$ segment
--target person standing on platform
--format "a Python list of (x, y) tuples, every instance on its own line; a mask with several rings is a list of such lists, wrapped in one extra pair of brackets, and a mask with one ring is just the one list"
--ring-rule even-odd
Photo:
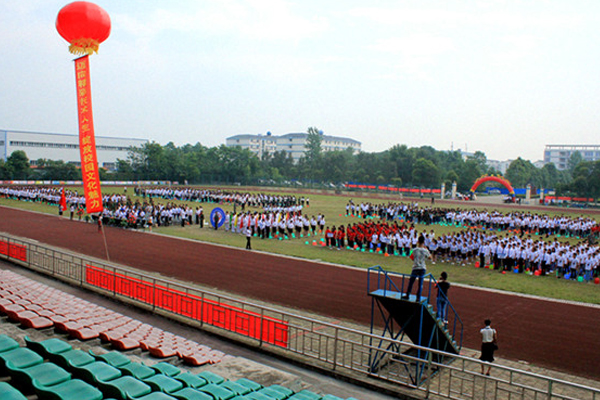
[[(490, 363), (487, 368), (487, 372), (485, 372), (485, 376), (486, 375), (490, 376), (491, 364), (494, 360), (494, 353), (497, 348), (497, 331), (491, 327), (491, 320), (487, 318), (484, 322), (485, 326), (484, 328), (480, 330), (482, 336), (482, 340), (481, 353), (480, 360), (485, 362)], [(481, 374), (484, 374), (485, 364), (481, 364)]]
[(423, 284), (423, 278), (426, 272), (426, 259), (432, 259), (430, 252), (424, 247), (425, 239), (423, 235), (419, 235), (417, 243), (417, 247), (412, 251), (411, 257), (413, 260), (413, 266), (406, 293), (401, 299), (408, 300), (414, 283), (417, 278), (419, 279), (416, 300), (420, 303)]

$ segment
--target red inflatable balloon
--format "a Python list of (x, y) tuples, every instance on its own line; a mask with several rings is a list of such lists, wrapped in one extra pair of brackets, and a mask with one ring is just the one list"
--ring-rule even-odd
[(110, 18), (107, 12), (103, 9), (95, 4), (83, 1), (76, 1), (65, 6), (59, 12), (56, 21), (56, 27), (58, 32), (64, 39), (70, 43), (69, 51), (74, 54), (91, 54), (98, 51), (99, 44), (106, 40), (110, 34), (111, 26)]

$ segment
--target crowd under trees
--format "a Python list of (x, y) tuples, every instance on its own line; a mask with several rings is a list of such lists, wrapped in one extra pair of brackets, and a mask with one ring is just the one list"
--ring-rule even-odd
[[(109, 173), (101, 169), (101, 180), (147, 180), (176, 181), (182, 184), (204, 184), (277, 185), (294, 183), (312, 187), (338, 187), (342, 184), (348, 182), (405, 187), (439, 188), (443, 182), (448, 189), (455, 181), (459, 191), (468, 191), (476, 179), (483, 175), (501, 175), (496, 171), (488, 167), (486, 155), (479, 151), (465, 159), (459, 151), (439, 151), (430, 146), (412, 147), (396, 145), (384, 151), (371, 153), (361, 152), (354, 154), (351, 148), (341, 151), (322, 151), (322, 135), (318, 129), (309, 127), (305, 154), (296, 164), (286, 151), (266, 153), (260, 158), (247, 149), (225, 146), (207, 147), (199, 143), (176, 146), (171, 142), (163, 146), (155, 142), (150, 142), (139, 148), (131, 148), (127, 160), (118, 160), (116, 171)], [(538, 169), (529, 161), (518, 158), (511, 163), (504, 175), (516, 189), (530, 184), (535, 188), (553, 188), (561, 195), (573, 195), (598, 198), (600, 194), (600, 161), (592, 162), (584, 161), (578, 152), (571, 157), (568, 170), (560, 171), (551, 162)], [(35, 161), (35, 168), (30, 167), (26, 154), (22, 151), (16, 151), (4, 161), (0, 159), (0, 180), (81, 180), (81, 171), (74, 165), (58, 161), (40, 159)]]

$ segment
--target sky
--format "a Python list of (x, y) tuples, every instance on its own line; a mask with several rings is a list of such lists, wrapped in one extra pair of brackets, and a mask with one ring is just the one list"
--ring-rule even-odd
[[(600, 1), (594, 0), (419, 0), (367, 1), (345, 0), (100, 0), (95, 2), (110, 14), (112, 25), (111, 35), (91, 58), (92, 94), (96, 135), (147, 139), (160, 143), (220, 145), (232, 135), (301, 132), (315, 126), (327, 135), (348, 137), (362, 142), (363, 152), (380, 152), (400, 143), (412, 148), (426, 145), (441, 150), (481, 151), (494, 160), (522, 158), (534, 161), (542, 159), (545, 144), (600, 144)], [(55, 28), (56, 14), (69, 2), (50, 0), (1, 0), (0, 5), (0, 129), (77, 134), (77, 122), (73, 57)]]

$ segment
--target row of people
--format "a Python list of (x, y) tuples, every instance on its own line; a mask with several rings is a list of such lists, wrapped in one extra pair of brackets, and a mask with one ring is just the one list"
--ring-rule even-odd
[(487, 229), (510, 230), (516, 230), (525, 233), (537, 233), (543, 235), (555, 235), (579, 237), (587, 237), (596, 228), (600, 226), (595, 219), (582, 216), (573, 217), (563, 216), (552, 216), (530, 212), (516, 212), (504, 213), (497, 211), (432, 207), (420, 207), (418, 203), (389, 203), (383, 204), (361, 203), (357, 205), (351, 200), (346, 204), (346, 215), (369, 217), (375, 216), (387, 221), (392, 221), (397, 219), (415, 223), (433, 224), (443, 223), (461, 226), (483, 227)]
[(186, 187), (135, 187), (135, 194), (142, 197), (163, 198), (163, 199), (196, 202), (229, 203), (239, 205), (244, 210), (246, 206), (261, 208), (270, 207), (308, 206), (310, 201), (308, 197), (302, 196), (298, 198), (294, 196), (277, 194), (257, 193), (229, 191), (218, 189), (205, 189)]
[(489, 265), (494, 269), (502, 271), (538, 271), (542, 275), (554, 272), (561, 276), (581, 276), (586, 280), (591, 280), (600, 270), (600, 247), (584, 242), (572, 245), (567, 242), (561, 242), (556, 238), (552, 241), (536, 240), (530, 235), (525, 236), (513, 235), (497, 236), (495, 232), (466, 230), (436, 237), (434, 232), (421, 231), (411, 226), (382, 223), (367, 223), (325, 228), (325, 246), (339, 249), (348, 248), (372, 250), (385, 254), (407, 256), (417, 245), (419, 236), (425, 237), (425, 245), (433, 256), (433, 264), (437, 260), (464, 265), (471, 264), (477, 261), (480, 265)]
[(309, 217), (299, 212), (294, 213), (292, 212), (268, 211), (269, 212), (255, 212), (237, 213), (229, 212), (225, 213), (224, 228), (227, 232), (242, 233), (249, 227), (252, 236), (256, 236), (264, 239), (269, 238), (287, 238), (315, 236), (323, 233), (326, 222), (324, 215), (320, 214)]

